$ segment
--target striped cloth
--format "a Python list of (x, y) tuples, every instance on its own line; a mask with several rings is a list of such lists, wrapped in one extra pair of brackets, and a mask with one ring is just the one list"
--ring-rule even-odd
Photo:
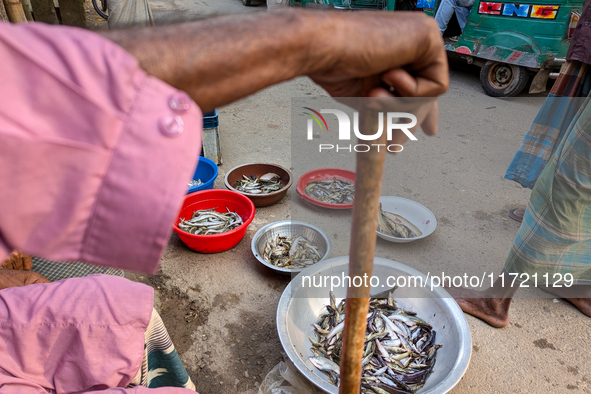
[(538, 284), (542, 275), (548, 274), (552, 284), (555, 274), (573, 274), (574, 284), (591, 284), (591, 122), (591, 96), (585, 99), (578, 113), (574, 115), (572, 123), (565, 131), (563, 139), (558, 145), (534, 186), (522, 223), (505, 264), (506, 270), (510, 273), (527, 273), (531, 275), (538, 274)]
[(575, 61), (567, 61), (561, 69), (560, 75), (536, 117), (505, 174), (505, 178), (519, 183), (523, 186), (532, 189), (549, 159), (561, 140), (590, 90), (591, 82), (591, 74), (586, 72), (588, 65)]
[(124, 277), (124, 270), (97, 266), (79, 262), (61, 262), (48, 260), (38, 257), (32, 256), (32, 260), (33, 264), (32, 271), (40, 274), (52, 282), (67, 278), (82, 277), (94, 274), (101, 274), (114, 275)]
[(150, 388), (167, 387), (182, 387), (195, 391), (196, 389), (184, 367), (168, 333), (158, 313), (154, 309), (150, 322), (145, 332), (144, 356), (142, 366), (128, 387), (131, 387), (139, 385)]

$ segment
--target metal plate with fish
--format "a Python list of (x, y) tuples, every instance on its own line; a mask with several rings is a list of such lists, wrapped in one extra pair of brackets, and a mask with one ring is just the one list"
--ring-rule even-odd
[[(348, 170), (336, 168), (323, 168), (310, 171), (302, 175), (298, 180), (296, 191), (301, 198), (315, 205), (326, 208), (339, 209), (350, 209), (353, 205), (353, 199), (352, 192), (354, 192), (355, 176), (355, 172)], [(316, 191), (326, 195), (325, 198), (320, 197), (315, 199), (315, 194), (312, 188), (322, 189)], [(319, 183), (324, 183), (324, 185), (319, 185)]]
[[(404, 394), (412, 394), (421, 389), (435, 367), (436, 354), (441, 345), (436, 343), (436, 332), (431, 325), (420, 317), (416, 312), (406, 310), (398, 305), (394, 295), (396, 288), (394, 288), (383, 297), (371, 298), (367, 320), (367, 328), (363, 350), (361, 388), (361, 394), (391, 393)], [(315, 332), (313, 337), (308, 336), (314, 356), (308, 359), (315, 367), (325, 373), (332, 383), (338, 387), (340, 379), (340, 365), (342, 358), (346, 303), (344, 299), (337, 303), (334, 294), (330, 291), (330, 305), (325, 306), (326, 310), (314, 325)]]
[[(305, 266), (312, 265), (329, 257), (332, 249), (332, 244), (327, 234), (317, 226), (305, 222), (289, 220), (285, 220), (269, 224), (259, 229), (252, 239), (251, 248), (253, 255), (264, 265), (278, 272), (285, 274), (290, 274), (297, 273), (303, 270)], [(298, 257), (294, 255), (290, 256), (290, 250), (297, 238), (297, 247), (302, 255), (309, 255), (310, 258), (304, 258), (296, 259), (295, 264), (291, 264), (290, 257)], [(298, 246), (305, 246), (309, 244), (310, 248), (298, 248)], [(288, 239), (290, 244), (289, 250), (286, 246)], [(276, 258), (271, 255), (275, 252)]]
[[(313, 324), (318, 322), (320, 316), (327, 311), (326, 305), (330, 305), (329, 288), (318, 288), (312, 289), (303, 281), (304, 277), (341, 277), (348, 274), (348, 255), (325, 260), (307, 268), (291, 281), (282, 294), (277, 310), (277, 320), (278, 334), (284, 350), (299, 371), (316, 386), (328, 393), (338, 393), (338, 388), (331, 383), (328, 375), (316, 368), (310, 358), (317, 357), (311, 349), (311, 343), (308, 336), (314, 338), (316, 330)], [(437, 333), (435, 340), (441, 347), (436, 353), (433, 371), (426, 380), (424, 386), (417, 391), (418, 394), (443, 394), (448, 392), (458, 383), (468, 367), (472, 345), (470, 332), (465, 316), (458, 305), (445, 289), (439, 287), (432, 290), (428, 287), (399, 288), (394, 292), (397, 305), (407, 311), (413, 312), (428, 322)], [(383, 279), (389, 276), (410, 276), (419, 277), (428, 282), (427, 276), (419, 271), (398, 262), (382, 258), (374, 258), (373, 275)], [(373, 296), (388, 289), (379, 286), (370, 290)], [(338, 306), (343, 297), (336, 290), (335, 302)]]
[(434, 214), (427, 208), (421, 204), (412, 200), (400, 197), (390, 196), (381, 196), (380, 203), (384, 216), (379, 217), (377, 236), (388, 241), (398, 243), (405, 243), (414, 241), (425, 238), (433, 233), (437, 226), (437, 220)]

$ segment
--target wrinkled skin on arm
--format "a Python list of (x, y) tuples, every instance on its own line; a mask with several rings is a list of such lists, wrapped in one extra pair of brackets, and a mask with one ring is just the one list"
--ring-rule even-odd
[[(419, 12), (357, 12), (353, 13), (289, 9), (284, 11), (255, 13), (220, 17), (159, 27), (105, 32), (105, 36), (119, 44), (138, 59), (142, 68), (152, 75), (188, 93), (204, 111), (230, 103), (271, 85), (301, 76), (308, 76), (334, 97), (435, 97), (445, 92), (449, 84), (447, 59), (437, 25), (434, 20)], [(419, 123), (427, 134), (436, 134), (437, 110), (436, 104), (431, 104), (417, 115)], [(384, 84), (392, 86), (394, 93), (384, 88)]]

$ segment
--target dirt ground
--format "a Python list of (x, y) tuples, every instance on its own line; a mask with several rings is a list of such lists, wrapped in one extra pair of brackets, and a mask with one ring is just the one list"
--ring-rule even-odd
[[(258, 387), (270, 369), (283, 359), (277, 348), (278, 338), (272, 313), (247, 313), (240, 310), (236, 322), (227, 324), (223, 327), (214, 323), (216, 330), (224, 329), (225, 333), (220, 339), (223, 343), (212, 343), (207, 334), (200, 334), (207, 331), (207, 326), (211, 324), (209, 316), (213, 309), (223, 312), (234, 313), (233, 304), (239, 303), (244, 294), (230, 292), (215, 295), (209, 303), (197, 301), (188, 297), (185, 292), (173, 286), (166, 285), (170, 278), (161, 273), (155, 276), (148, 277), (144, 276), (136, 277), (132, 274), (127, 275), (128, 278), (137, 280), (154, 287), (158, 295), (160, 304), (160, 313), (179, 354), (184, 355), (197, 345), (201, 357), (186, 363), (188, 372), (200, 393), (216, 393), (223, 392), (243, 393)], [(218, 354), (222, 352), (219, 345), (226, 348), (227, 363), (222, 372), (215, 367)], [(273, 288), (279, 295), (287, 281), (279, 281)], [(200, 288), (197, 286), (192, 289), (196, 294), (201, 295)]]
[[(467, 269), (499, 273), (520, 224), (507, 219), (506, 210), (526, 204), (530, 191), (501, 178), (541, 104), (541, 100), (523, 93), (519, 102), (509, 102), (484, 96), (478, 80), (478, 68), (455, 62), (450, 71), (452, 83), (449, 92), (440, 99), (440, 134), (433, 138), (420, 137), (419, 143), (409, 145), (404, 155), (389, 159), (390, 166), (383, 194), (410, 198), (429, 207), (438, 218), (439, 227), (433, 235), (420, 242), (396, 245), (378, 239), (376, 255), (405, 263), (425, 272), (431, 267), (443, 269), (459, 261)], [(273, 206), (259, 209), (242, 242), (230, 251), (209, 256), (188, 250), (174, 233), (162, 258), (160, 272), (154, 276), (126, 273), (127, 277), (154, 287), (157, 307), (192, 380), (201, 394), (234, 393), (255, 394), (264, 377), (284, 357), (275, 326), (276, 305), (290, 279), (274, 274), (257, 262), (250, 250), (250, 242), (256, 230), (268, 223), (292, 217), (297, 210), (322, 218), (326, 213), (308, 205), (290, 192), (284, 200)], [(591, 364), (588, 345), (591, 338), (590, 322), (567, 302), (545, 297), (533, 291), (521, 291), (511, 310), (511, 324), (503, 329), (495, 329), (467, 315), (473, 342), (471, 365), (452, 393), (591, 393)], [(224, 190), (224, 174), (235, 166), (250, 162), (276, 163), (292, 169), (297, 166), (291, 147), (291, 98), (297, 97), (323, 96), (324, 92), (306, 79), (295, 79), (219, 109), (223, 164), (214, 186)], [(264, 6), (244, 8), (239, 0), (158, 0), (151, 2), (156, 18), (181, 13), (196, 15), (264, 11)], [(333, 256), (348, 255), (348, 225), (344, 214), (325, 222), (323, 227), (333, 242)], [(93, 11), (89, 10), (91, 28), (103, 28), (104, 22), (93, 20)]]
[[(95, 31), (108, 30), (108, 26), (107, 21), (98, 15), (94, 9), (91, 0), (84, 0), (84, 6), (86, 14), (87, 25), (89, 29)], [(99, 5), (101, 0), (97, 0)]]
[[(433, 138), (420, 137), (420, 143), (408, 147), (409, 155), (389, 159), (383, 194), (410, 198), (429, 207), (437, 217), (440, 226), (433, 235), (419, 242), (407, 244), (392, 244), (378, 239), (376, 254), (410, 265), (424, 272), (436, 268), (447, 271), (452, 265), (459, 264), (467, 270), (499, 272), (519, 226), (507, 218), (506, 211), (527, 201), (529, 191), (501, 178), (541, 102), (527, 98), (514, 103), (486, 97), (480, 90), (477, 77), (471, 69), (459, 66), (452, 73), (452, 90), (439, 100), (441, 109), (440, 136)], [(242, 242), (230, 251), (209, 255), (192, 252), (173, 234), (162, 259), (160, 273), (155, 277), (127, 274), (131, 278), (155, 287), (163, 319), (191, 377), (202, 394), (231, 393), (254, 394), (265, 376), (284, 356), (275, 327), (277, 303), (289, 279), (275, 274), (257, 262), (250, 250), (250, 242), (256, 230), (268, 223), (304, 213), (319, 220), (333, 242), (333, 256), (348, 255), (348, 214), (327, 213), (302, 201), (292, 190), (279, 204), (259, 209)], [(520, 291), (512, 306), (510, 326), (496, 330), (477, 319), (467, 316), (473, 343), (471, 365), (452, 393), (591, 393), (591, 367), (586, 343), (590, 340), (589, 320), (566, 302), (550, 298), (531, 290)], [(306, 79), (298, 79), (269, 89), (220, 109), (220, 126), (224, 163), (214, 187), (224, 189), (223, 178), (228, 170), (239, 164), (262, 161), (280, 164), (295, 171), (297, 154), (290, 151), (290, 98), (324, 94)]]

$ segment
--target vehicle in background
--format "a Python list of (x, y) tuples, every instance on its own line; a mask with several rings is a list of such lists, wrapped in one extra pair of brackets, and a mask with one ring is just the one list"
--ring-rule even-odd
[[(486, 1), (475, 0), (464, 31), (460, 34), (459, 27), (454, 15), (444, 35), (446, 51), (458, 54), (469, 63), (481, 67), (480, 82), (485, 93), (494, 97), (508, 97), (517, 95), (525, 88), (530, 78), (530, 74), (534, 74), (529, 93), (539, 93), (545, 91), (548, 78), (555, 78), (562, 63), (564, 63), (569, 44), (583, 7), (584, 0), (530, 0), (526, 3)], [(291, 6), (314, 8), (350, 10), (369, 9), (389, 11), (400, 10), (411, 10), (422, 11), (433, 17), (441, 0), (291, 0)], [(458, 42), (451, 41), (448, 37), (460, 35)]]

